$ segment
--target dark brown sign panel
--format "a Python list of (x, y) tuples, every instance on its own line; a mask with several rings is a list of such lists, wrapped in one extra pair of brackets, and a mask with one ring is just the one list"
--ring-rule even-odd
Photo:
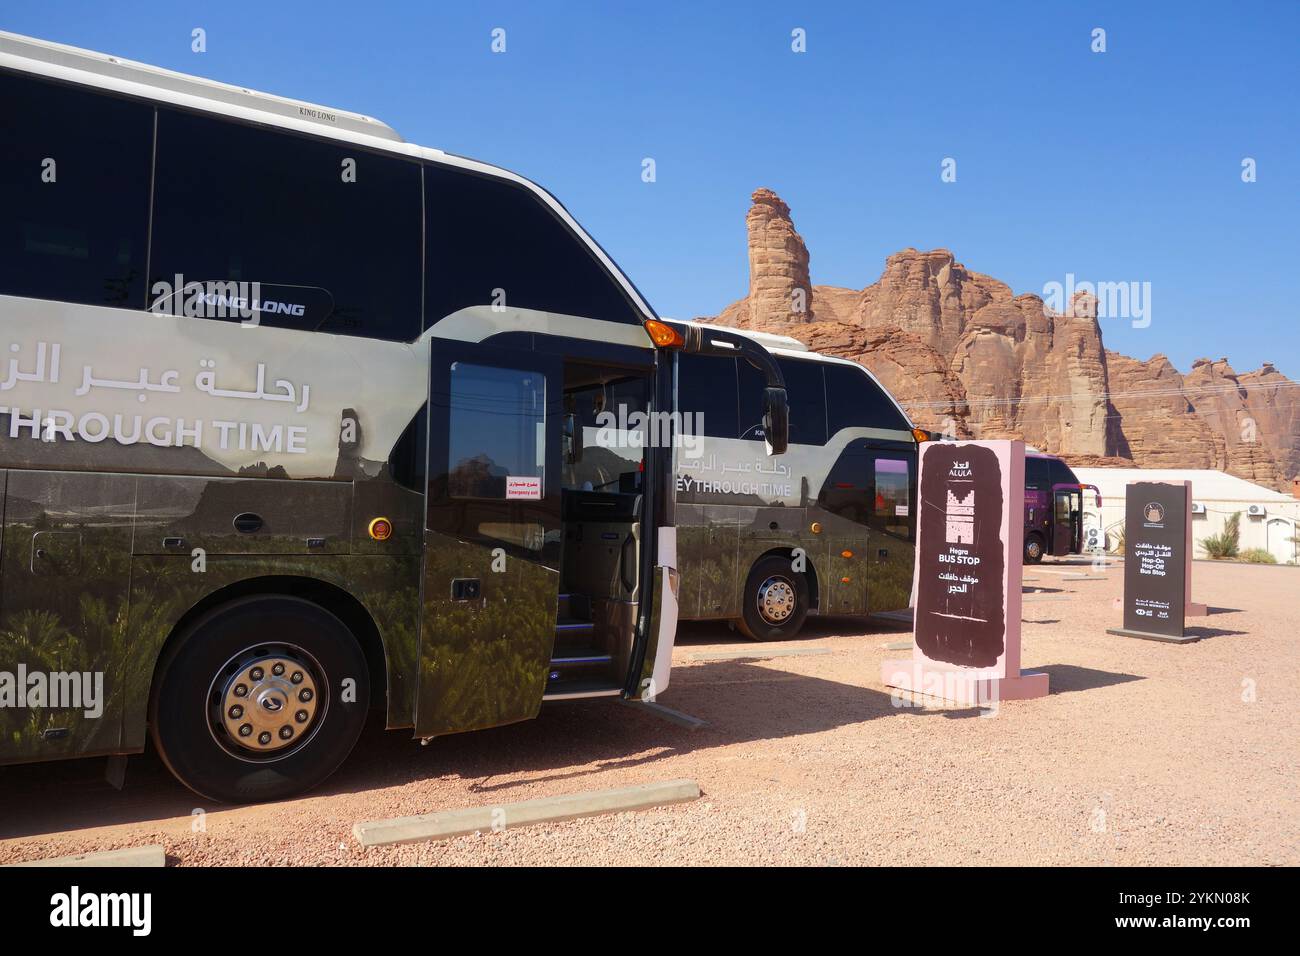
[(916, 645), (929, 660), (973, 668), (990, 668), (1000, 664), (1006, 649), (1005, 569), (1007, 544), (1003, 537), (1005, 480), (999, 455), (992, 448), (971, 444), (925, 443), (921, 477), (918, 552), (918, 601), (915, 616)]
[(1137, 482), (1127, 485), (1126, 503), (1123, 630), (1183, 639), (1186, 604), (1186, 580), (1189, 556), (1187, 552), (1190, 488), (1186, 483)]

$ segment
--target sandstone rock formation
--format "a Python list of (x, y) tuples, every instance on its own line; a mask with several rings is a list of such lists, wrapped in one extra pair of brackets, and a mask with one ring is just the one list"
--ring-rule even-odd
[(771, 190), (760, 188), (752, 194), (753, 204), (747, 216), (748, 248), (750, 265), (749, 320), (756, 327), (773, 330), (811, 323), (813, 319), (811, 286), (809, 276), (809, 256), (803, 240), (794, 229), (788, 206)]
[(966, 268), (947, 250), (903, 250), (888, 257), (880, 279), (861, 290), (810, 284), (809, 253), (791, 218), (789, 207), (770, 189), (758, 189), (748, 216), (750, 292), (709, 322), (797, 336), (813, 349), (861, 361), (887, 386), (919, 426), (965, 437), (1014, 437), (1077, 462), (1124, 462), (1150, 467), (1219, 468), (1261, 484), (1289, 490), (1290, 478), (1300, 472), (1300, 391), (1270, 364), (1239, 377), (1225, 361), (1199, 360), (1185, 377), (1161, 354), (1143, 362), (1104, 349), (1094, 300), (1077, 295), (1062, 314), (1051, 311), (1036, 294), (1015, 295), (1005, 283)]

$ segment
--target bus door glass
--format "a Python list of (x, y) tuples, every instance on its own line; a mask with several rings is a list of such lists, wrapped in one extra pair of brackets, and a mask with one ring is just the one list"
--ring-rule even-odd
[(1058, 487), (1054, 489), (1051, 552), (1055, 556), (1062, 556), (1081, 551), (1081, 492), (1077, 489), (1062, 488)]
[(871, 475), (871, 498), (870, 609), (893, 609), (907, 606), (910, 598), (915, 551), (915, 536), (916, 516), (913, 506), (916, 496), (916, 453), (880, 452), (873, 456)]
[(546, 688), (558, 603), (561, 532), (562, 367), (559, 358), (541, 353), (432, 338), (429, 404), (428, 476), (420, 629), (420, 664), (416, 732), (420, 737), (505, 724), (536, 716)]

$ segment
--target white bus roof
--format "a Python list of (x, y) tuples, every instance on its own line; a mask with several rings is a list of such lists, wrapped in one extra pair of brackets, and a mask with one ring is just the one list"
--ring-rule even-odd
[[(736, 333), (759, 343), (769, 349), (780, 349), (789, 351), (810, 352), (806, 344), (792, 337), (753, 330), (724, 326), (711, 323), (691, 323), (706, 327)], [(817, 352), (811, 354), (817, 357)]]
[(168, 91), (200, 97), (208, 100), (280, 117), (303, 119), (327, 128), (348, 130), (396, 142), (404, 142), (403, 138), (388, 125), (365, 115), (251, 90), (245, 88), (180, 73), (137, 62), (74, 47), (0, 31), (0, 58), (17, 57), (102, 78), (121, 80), (146, 86), (155, 91)]
[(631, 281), (554, 196), (525, 177), (490, 164), (407, 142), (391, 126), (363, 114), (331, 108), (184, 74), (88, 50), (0, 31), (0, 67), (71, 83), (223, 115), (237, 119), (348, 142), (418, 159), (430, 160), (507, 179), (532, 191), (566, 223), (614, 278), (648, 319), (656, 315)]

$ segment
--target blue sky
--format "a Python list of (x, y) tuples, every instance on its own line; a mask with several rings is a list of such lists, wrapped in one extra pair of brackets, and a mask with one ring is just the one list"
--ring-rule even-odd
[[(1164, 351), (1184, 372), (1194, 358), (1228, 356), (1240, 372), (1269, 360), (1300, 378), (1300, 314), (1295, 287), (1300, 188), (1300, 3), (1091, 3), (1049, 0), (1021, 3), (546, 3), (348, 2), (80, 3), (10, 0), (0, 12), (0, 27), (379, 117), (413, 141), (494, 162), (533, 178), (555, 193), (621, 264), (662, 315), (713, 314), (746, 292), (745, 215), (753, 188), (768, 185), (786, 200), (810, 248), (813, 282), (860, 288), (878, 278), (886, 254), (908, 246), (950, 248), (967, 267), (1000, 278), (1018, 292), (1035, 292), (1073, 272), (1079, 279), (1151, 282), (1151, 325), (1139, 330), (1120, 318), (1102, 323), (1107, 347), (1143, 358)], [(192, 28), (207, 30), (207, 53), (190, 52)], [(957, 159), (957, 182), (941, 183), (940, 162)], [(1258, 182), (1241, 182), (1242, 158), (1256, 159)], [(506, 30), (506, 54), (491, 53), (491, 30)], [(1106, 53), (1090, 52), (1093, 28), (1106, 29)], [(790, 51), (794, 28), (806, 29), (807, 53)], [(645, 157), (656, 161), (657, 182), (640, 179)]]

